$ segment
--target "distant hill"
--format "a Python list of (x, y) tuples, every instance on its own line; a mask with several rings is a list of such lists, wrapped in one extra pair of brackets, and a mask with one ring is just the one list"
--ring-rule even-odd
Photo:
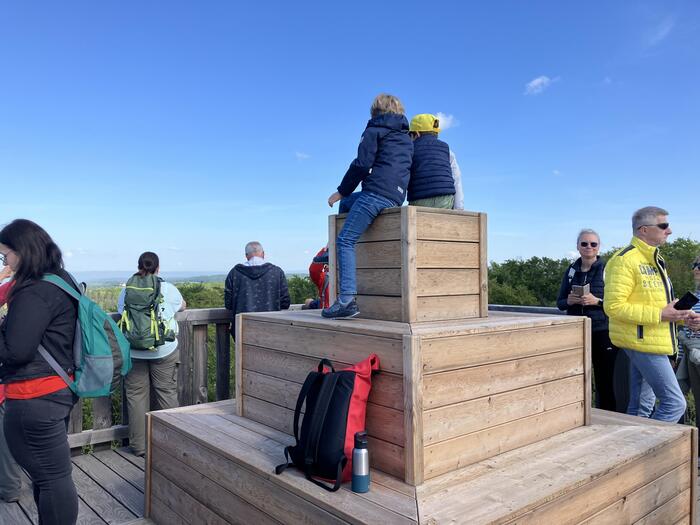
[[(72, 272), (78, 281), (85, 282), (91, 287), (110, 286), (116, 286), (125, 282), (134, 272), (129, 270), (123, 271), (80, 271)], [(162, 272), (160, 275), (166, 280), (172, 282), (224, 282), (228, 272), (224, 273), (216, 272)], [(286, 272), (287, 275), (308, 275), (305, 271), (297, 272)]]

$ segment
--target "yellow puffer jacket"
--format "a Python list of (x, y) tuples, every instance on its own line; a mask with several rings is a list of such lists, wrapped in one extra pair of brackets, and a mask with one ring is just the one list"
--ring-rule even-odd
[(648, 353), (670, 355), (675, 354), (677, 346), (675, 324), (661, 321), (661, 310), (674, 299), (672, 285), (665, 269), (665, 264), (656, 247), (650, 246), (637, 237), (633, 237), (630, 245), (614, 254), (606, 266), (605, 281), (604, 310), (609, 318), (609, 334), (612, 341), (616, 346)]

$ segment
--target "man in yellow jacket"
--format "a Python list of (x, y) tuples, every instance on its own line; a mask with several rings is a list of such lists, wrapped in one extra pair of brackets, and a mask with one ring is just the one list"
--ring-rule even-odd
[[(635, 212), (632, 218), (633, 236), (630, 245), (614, 254), (606, 265), (604, 310), (609, 317), (609, 331), (612, 342), (627, 353), (630, 363), (630, 397), (627, 413), (664, 421), (677, 422), (686, 410), (686, 402), (677, 381), (668, 357), (676, 352), (676, 322), (687, 320), (689, 324), (700, 326), (700, 317), (688, 311), (675, 310), (674, 292), (658, 247), (664, 244), (671, 233), (666, 210), (655, 207), (645, 207)], [(655, 408), (657, 397), (660, 405)]]

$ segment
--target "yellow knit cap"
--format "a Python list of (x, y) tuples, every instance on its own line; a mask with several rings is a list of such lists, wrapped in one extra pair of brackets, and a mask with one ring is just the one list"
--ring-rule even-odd
[(419, 132), (433, 132), (438, 133), (440, 132), (439, 123), (439, 119), (435, 116), (431, 114), (418, 114), (413, 117), (410, 123), (409, 130)]

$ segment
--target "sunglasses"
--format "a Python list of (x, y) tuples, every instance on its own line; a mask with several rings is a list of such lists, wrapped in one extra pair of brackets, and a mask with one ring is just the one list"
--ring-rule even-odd
[(589, 246), (589, 243), (591, 247), (594, 248), (598, 247), (599, 242), (590, 242), (582, 241), (578, 244), (580, 244), (580, 246), (585, 248)]
[(650, 226), (655, 226), (660, 229), (663, 230), (669, 229), (670, 223), (666, 222), (663, 223), (653, 224), (641, 225), (643, 226), (652, 227)]
[(691, 269), (695, 270), (696, 269), (700, 269), (700, 262), (694, 262), (691, 267)]

